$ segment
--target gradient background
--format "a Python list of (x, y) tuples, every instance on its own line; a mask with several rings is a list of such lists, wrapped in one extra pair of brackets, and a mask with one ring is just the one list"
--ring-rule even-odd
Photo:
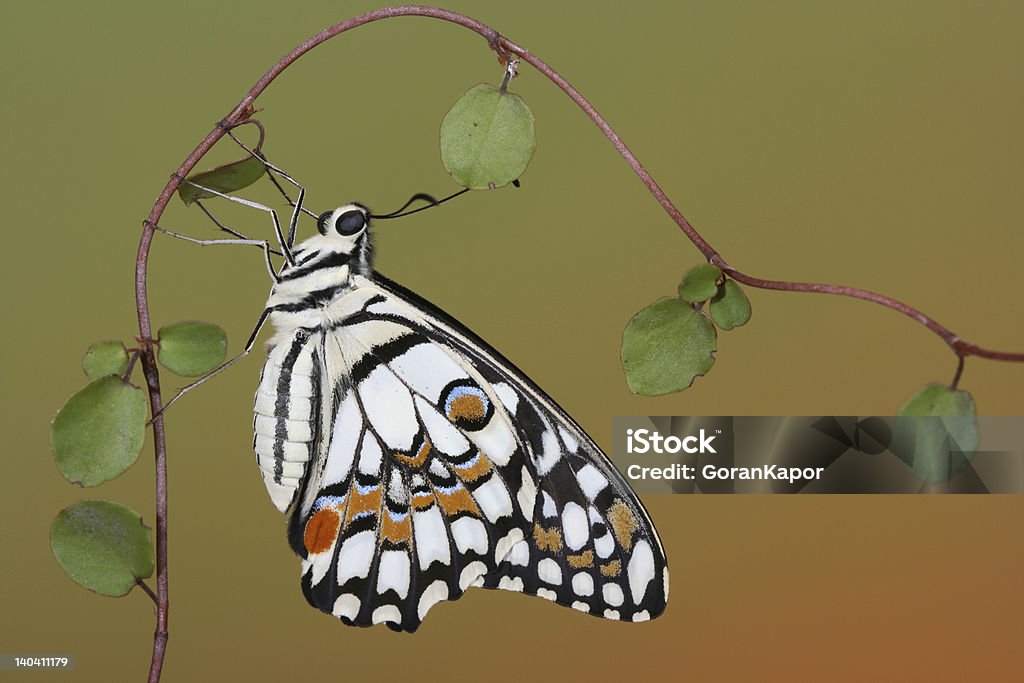
[[(347, 628), (306, 606), (280, 516), (269, 503), (251, 453), (251, 400), (261, 365), (256, 353), (169, 413), (171, 636), (164, 680), (339, 680), (1018, 680), (1024, 660), (1024, 497), (648, 496), (645, 500), (667, 547), (674, 581), (667, 615), (643, 626), (611, 623), (510, 593), (477, 591), (436, 609), (415, 636)], [(691, 220), (731, 263), (753, 275), (857, 284), (915, 303), (970, 340), (999, 349), (1024, 349), (1020, 280), (1024, 165), (1024, 4), (1009, 2), (734, 3), (465, 2), (451, 6), (487, 22), (560, 69), (604, 113)], [(127, 476), (84, 492), (62, 480), (48, 450), (48, 422), (64, 399), (84, 384), (78, 361), (89, 342), (134, 334), (132, 272), (141, 221), (172, 170), (274, 60), (320, 28), (370, 8), (370, 2), (211, 2), (0, 4), (4, 206), (3, 465), (0, 652), (74, 654), (76, 671), (32, 674), (32, 680), (141, 680), (149, 664), (152, 604), (138, 590), (119, 601), (94, 596), (66, 579), (48, 551), (48, 526), (58, 510), (86, 496), (130, 504), (152, 522), (151, 446)], [(888, 414), (925, 382), (950, 379), (955, 360), (935, 336), (891, 311), (857, 301), (752, 291), (753, 321), (720, 339), (718, 367), (684, 394), (655, 399), (629, 395), (617, 362), (621, 328), (636, 310), (674, 289), (698, 255), (582, 113), (538, 74), (526, 67), (514, 86), (536, 113), (539, 145), (521, 189), (480, 194), (378, 229), (379, 269), (461, 318), (535, 379), (607, 447), (613, 415)], [(457, 27), (423, 19), (401, 19), (362, 28), (313, 51), (261, 97), (269, 158), (305, 182), (314, 211), (354, 198), (388, 211), (416, 192), (444, 193), (455, 188), (438, 161), (437, 130), (445, 110), (469, 87), (502, 74), (481, 38)], [(269, 285), (256, 250), (204, 249), (158, 237), (151, 258), (151, 307), (157, 325), (190, 318), (217, 321), (239, 346), (260, 311)], [(1020, 414), (1024, 367), (970, 360), (963, 380), (983, 414)], [(174, 203), (164, 226), (198, 235), (215, 234), (201, 214)], [(224, 214), (247, 233), (270, 236), (269, 220), (252, 211)], [(239, 155), (225, 144), (204, 168)]]

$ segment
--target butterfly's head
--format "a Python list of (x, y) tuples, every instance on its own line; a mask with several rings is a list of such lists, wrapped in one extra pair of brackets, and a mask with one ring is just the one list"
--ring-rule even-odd
[(321, 245), (329, 245), (332, 251), (349, 255), (357, 270), (369, 269), (372, 259), (372, 245), (370, 235), (370, 211), (365, 205), (352, 202), (320, 215), (317, 223), (318, 231), (322, 237), (320, 241)]

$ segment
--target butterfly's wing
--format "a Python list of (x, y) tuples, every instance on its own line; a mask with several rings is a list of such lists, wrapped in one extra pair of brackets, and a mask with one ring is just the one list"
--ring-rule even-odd
[(332, 327), (323, 333), (319, 354), (326, 397), (315, 459), (291, 521), (290, 541), (303, 560), (303, 590), (311, 605), (361, 627), (383, 622), (395, 630), (415, 631), (434, 603), (456, 599), (471, 586), (521, 591), (607, 618), (642, 622), (663, 612), (668, 592), (666, 557), (650, 520), (634, 493), (590, 438), (520, 371), (449, 316), (393, 282), (378, 276), (356, 279), (357, 288), (331, 305)]

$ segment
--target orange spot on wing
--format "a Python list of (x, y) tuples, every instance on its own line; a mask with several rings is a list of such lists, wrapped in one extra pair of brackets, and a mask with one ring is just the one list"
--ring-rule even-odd
[(465, 481), (470, 482), (474, 481), (491, 471), (491, 465), (489, 459), (481, 453), (477, 457), (476, 462), (464, 468), (456, 467), (454, 468), (457, 475)]
[(335, 508), (321, 508), (306, 522), (303, 541), (308, 554), (318, 554), (330, 549), (337, 537), (340, 526), (340, 516)]
[(593, 567), (594, 557), (592, 550), (588, 550), (578, 555), (568, 555), (566, 559), (571, 567), (579, 569)]
[(371, 513), (375, 514), (379, 513), (382, 502), (382, 487), (378, 485), (373, 489), (365, 493), (360, 493), (355, 485), (352, 487), (346, 517), (346, 526), (353, 518), (362, 513)]
[(431, 493), (417, 493), (412, 496), (412, 506), (417, 510), (423, 510), (431, 507), (434, 501), (434, 495)]
[(408, 543), (411, 536), (411, 524), (409, 515), (407, 514), (400, 520), (393, 519), (390, 512), (385, 511), (383, 515), (381, 532), (384, 538), (396, 544)]
[(633, 542), (633, 534), (636, 530), (638, 526), (636, 519), (624, 501), (618, 498), (609, 508), (607, 514), (609, 520), (615, 537), (619, 544), (626, 550), (630, 550)]
[(555, 528), (547, 530), (535, 523), (533, 530), (533, 535), (536, 546), (541, 550), (546, 550), (552, 552), (558, 552), (562, 549), (563, 543), (560, 529)]
[(478, 396), (466, 393), (450, 401), (447, 414), (448, 418), (453, 421), (462, 420), (478, 421), (486, 418), (486, 406), (482, 399)]
[(411, 467), (419, 468), (423, 466), (431, 450), (431, 445), (429, 439), (425, 439), (424, 442), (415, 455), (411, 456), (405, 455), (397, 452), (393, 453), (393, 457), (400, 462)]
[(600, 566), (600, 570), (602, 575), (609, 577), (614, 577), (619, 575), (621, 571), (621, 564), (619, 560), (616, 560)]
[(435, 488), (435, 494), (440, 505), (445, 514), (450, 516), (456, 514), (461, 511), (469, 511), (479, 516), (480, 512), (475, 502), (467, 489), (461, 486), (449, 493), (445, 493)]

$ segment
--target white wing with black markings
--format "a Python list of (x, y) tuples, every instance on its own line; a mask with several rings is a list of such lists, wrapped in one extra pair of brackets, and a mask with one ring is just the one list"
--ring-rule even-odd
[(379, 277), (354, 279), (354, 289), (332, 305), (333, 325), (322, 334), (318, 355), (325, 384), (333, 393), (320, 439), (319, 467), (310, 473), (290, 527), (293, 547), (303, 558), (303, 588), (309, 603), (354, 625), (384, 623), (397, 630), (415, 631), (434, 603), (456, 599), (470, 587), (500, 588), (529, 593), (609, 619), (641, 621), (661, 614), (667, 597), (667, 569), (664, 553), (645, 510), (601, 451), (562, 410), (503, 358), (447, 316), (409, 292)]
[(428, 302), (373, 271), (367, 208), (351, 203), (323, 215), (318, 222), (319, 233), (293, 250), (294, 265), (284, 266), (267, 302), (267, 315), (276, 328), (256, 398), (255, 449), (267, 489), (279, 510), (292, 509), (288, 539), (302, 561), (302, 588), (310, 604), (355, 626), (383, 623), (395, 630), (414, 631), (437, 602), (457, 599), (470, 587), (497, 588), (532, 594), (600, 617), (637, 622), (659, 616), (669, 595), (666, 557), (647, 513), (619, 473), (582, 429), (526, 376), (466, 328)]

